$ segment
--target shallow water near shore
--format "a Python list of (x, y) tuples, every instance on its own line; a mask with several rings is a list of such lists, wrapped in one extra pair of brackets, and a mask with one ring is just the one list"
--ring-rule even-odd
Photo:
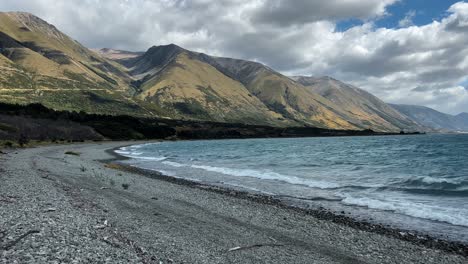
[(169, 176), (179, 177), (211, 184), (277, 196), (289, 203), (309, 208), (324, 207), (340, 213), (343, 212), (359, 219), (387, 224), (400, 229), (413, 230), (439, 237), (468, 243), (468, 135), (420, 135), (413, 136), (351, 137), (326, 138), (253, 139), (231, 140), (187, 141), (152, 143), (123, 147), (115, 152), (132, 159), (124, 161), (133, 166), (158, 171)]

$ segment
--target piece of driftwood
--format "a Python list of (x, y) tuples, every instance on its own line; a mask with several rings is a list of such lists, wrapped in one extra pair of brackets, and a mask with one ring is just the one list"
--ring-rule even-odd
[(7, 250), (14, 246), (15, 245), (23, 239), (32, 234), (38, 233), (41, 231), (37, 230), (29, 230), (29, 231), (20, 236), (16, 239), (8, 243), (1, 247), (3, 250)]
[(227, 251), (229, 252), (241, 250), (243, 250), (255, 248), (267, 246), (272, 247), (276, 247), (285, 246), (282, 244), (276, 244), (269, 243), (265, 244), (255, 244), (247, 246), (240, 246), (231, 248)]

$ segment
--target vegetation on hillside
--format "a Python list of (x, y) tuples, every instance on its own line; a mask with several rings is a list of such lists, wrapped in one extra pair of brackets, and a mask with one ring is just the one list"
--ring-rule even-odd
[(7, 141), (31, 140), (56, 142), (71, 141), (76, 142), (88, 140), (98, 141), (103, 140), (128, 140), (161, 139), (173, 140), (182, 139), (214, 139), (268, 137), (302, 137), (325, 136), (349, 136), (372, 135), (383, 135), (386, 133), (380, 133), (369, 130), (334, 130), (311, 127), (292, 127), (284, 128), (265, 126), (228, 123), (202, 122), (165, 119), (142, 118), (130, 116), (120, 116), (89, 114), (82, 112), (57, 111), (47, 108), (40, 104), (33, 104), (25, 105), (0, 103), (0, 140)]

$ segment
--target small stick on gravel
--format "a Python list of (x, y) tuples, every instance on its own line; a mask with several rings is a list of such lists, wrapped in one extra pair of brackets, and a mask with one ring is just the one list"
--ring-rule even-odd
[(231, 248), (227, 251), (229, 252), (241, 250), (250, 249), (260, 247), (268, 246), (272, 247), (276, 247), (285, 246), (282, 244), (256, 244), (252, 245), (243, 247), (238, 246), (238, 247)]
[(16, 239), (8, 243), (0, 249), (7, 250), (17, 244), (19, 241), (23, 239), (29, 235), (41, 232), (37, 230), (30, 230), (24, 234), (20, 236)]

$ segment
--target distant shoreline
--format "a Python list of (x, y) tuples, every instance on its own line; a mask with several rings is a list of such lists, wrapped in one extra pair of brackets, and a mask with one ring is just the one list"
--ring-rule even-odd
[(281, 127), (236, 123), (225, 123), (204, 121), (176, 120), (169, 119), (129, 116), (119, 116), (92, 114), (81, 112), (59, 111), (48, 108), (40, 104), (19, 105), (0, 103), (0, 141), (4, 140), (4, 145), (26, 145), (30, 141), (51, 142), (74, 142), (116, 140), (179, 140), (269, 138), (321, 137), (362, 136), (409, 135), (417, 135), (424, 134), (424, 132), (378, 132), (370, 129), (360, 130), (347, 130), (329, 129), (309, 126), (295, 127)]

